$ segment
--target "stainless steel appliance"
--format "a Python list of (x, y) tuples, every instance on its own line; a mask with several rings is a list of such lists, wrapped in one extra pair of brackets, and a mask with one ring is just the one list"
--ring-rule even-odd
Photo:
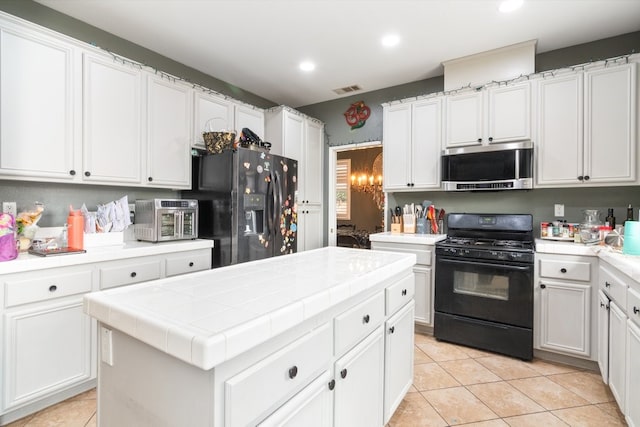
[(436, 244), (435, 304), (434, 334), (436, 338), (529, 360), (533, 357), (533, 288), (534, 266), (533, 220), (531, 215), (523, 214), (447, 214), (448, 238)]
[(503, 143), (486, 146), (476, 146), (446, 149), (441, 158), (442, 167), (441, 178), (443, 189), (447, 191), (509, 190), (524, 189), (531, 189), (533, 185), (533, 146), (530, 140), (511, 143)]
[(148, 200), (135, 200), (135, 216), (134, 233), (137, 240), (154, 242), (195, 239), (198, 238), (198, 200), (174, 199), (152, 199)]
[(200, 209), (199, 224), (200, 237), (214, 240), (212, 266), (217, 267), (297, 252), (297, 216), (295, 204), (295, 195), (297, 188), (297, 161), (272, 154), (263, 149), (239, 147), (235, 150), (227, 150), (215, 155), (205, 154), (193, 157), (192, 190), (183, 192), (183, 196), (199, 200)]

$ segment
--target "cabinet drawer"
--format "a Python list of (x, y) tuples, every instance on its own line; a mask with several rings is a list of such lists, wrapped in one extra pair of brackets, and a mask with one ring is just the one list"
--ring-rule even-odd
[(627, 309), (627, 315), (636, 325), (640, 326), (640, 294), (636, 290), (628, 288)]
[(194, 251), (178, 254), (168, 256), (165, 261), (165, 268), (166, 276), (168, 277), (209, 269), (211, 268), (211, 250), (207, 250), (203, 251)]
[(353, 308), (335, 318), (334, 323), (335, 355), (340, 355), (374, 330), (384, 319), (385, 304), (383, 291), (379, 293)]
[(409, 244), (404, 245), (382, 242), (372, 242), (372, 249), (377, 250), (405, 253), (411, 253), (416, 255), (416, 263), (423, 265), (431, 265), (432, 263), (433, 246)]
[(406, 303), (413, 298), (415, 290), (415, 279), (413, 274), (409, 274), (392, 285), (385, 289), (386, 315), (389, 316), (394, 313)]
[(540, 276), (544, 277), (569, 280), (583, 281), (587, 282), (591, 280), (591, 264), (586, 262), (571, 261), (540, 259), (539, 262), (540, 272)]
[(330, 324), (327, 323), (304, 336), (258, 363), (225, 381), (225, 426), (237, 426), (254, 425), (259, 419), (275, 409), (308, 384), (330, 365), (332, 354), (331, 347), (332, 335)]
[(161, 264), (160, 259), (153, 259), (147, 260), (141, 259), (136, 262), (128, 262), (125, 264), (122, 262), (101, 266), (99, 267), (100, 289), (105, 289), (124, 285), (128, 285), (161, 278)]
[(6, 281), (5, 300), (6, 307), (52, 299), (77, 294), (86, 293), (92, 291), (92, 273), (91, 269), (54, 273), (44, 270), (39, 272), (39, 276), (45, 276), (41, 278), (32, 278), (21, 280), (17, 276), (15, 280), (10, 280)]
[(617, 274), (611, 269), (601, 264), (599, 272), (599, 288), (603, 290), (611, 299), (615, 301), (617, 305), (623, 309), (626, 309), (627, 295), (627, 290), (628, 286), (624, 278)]

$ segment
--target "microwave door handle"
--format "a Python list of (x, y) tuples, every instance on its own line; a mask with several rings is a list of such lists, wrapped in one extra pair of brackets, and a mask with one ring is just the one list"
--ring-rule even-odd
[(181, 233), (181, 212), (177, 210), (174, 214), (174, 236), (175, 238), (179, 238)]
[(515, 178), (516, 180), (520, 179), (520, 158), (519, 160), (520, 154), (520, 150), (515, 150)]

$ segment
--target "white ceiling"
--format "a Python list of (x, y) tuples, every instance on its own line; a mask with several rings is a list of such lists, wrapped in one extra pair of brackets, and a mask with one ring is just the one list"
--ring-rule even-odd
[[(334, 94), (333, 89), (357, 84), (365, 92), (442, 75), (441, 62), (537, 38), (537, 53), (640, 30), (640, 0), (526, 0), (522, 8), (509, 15), (498, 12), (498, 0), (35, 0), (40, 3), (279, 104), (297, 107), (347, 96)], [(382, 48), (380, 38), (388, 32), (397, 32), (401, 38), (401, 44), (394, 49)], [(318, 64), (315, 71), (303, 74), (297, 65), (307, 58)]]

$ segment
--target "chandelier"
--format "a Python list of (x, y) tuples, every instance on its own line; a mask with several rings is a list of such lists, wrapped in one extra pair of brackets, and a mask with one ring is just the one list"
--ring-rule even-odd
[(374, 160), (371, 171), (367, 170), (353, 173), (351, 175), (351, 189), (356, 191), (370, 194), (379, 209), (383, 209), (384, 201), (382, 171), (382, 153), (380, 153)]

